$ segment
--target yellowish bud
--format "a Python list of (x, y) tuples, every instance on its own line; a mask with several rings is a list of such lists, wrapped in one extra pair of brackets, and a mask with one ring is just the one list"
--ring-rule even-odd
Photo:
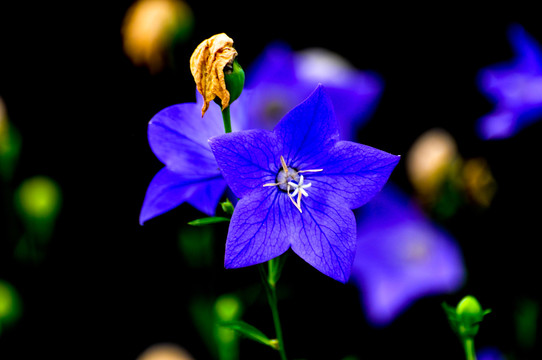
[(157, 73), (164, 67), (167, 57), (166, 52), (173, 46), (176, 41), (180, 41), (189, 36), (194, 22), (192, 10), (184, 0), (136, 0), (128, 10), (122, 24), (123, 49), (126, 54), (135, 65), (146, 65), (152, 73)]
[(442, 129), (437, 128), (428, 131), (420, 136), (415, 142), (409, 151), (407, 158), (406, 167), (407, 173), (410, 180), (417, 192), (426, 198), (431, 198), (435, 195), (454, 162), (459, 156), (456, 143), (454, 139), (449, 133)]
[(216, 97), (220, 97), (222, 110), (223, 110), (230, 104), (230, 94), (226, 87), (224, 73), (224, 69), (227, 65), (232, 66), (238, 52), (233, 47), (233, 40), (225, 34), (221, 33), (213, 36), (199, 44), (190, 58), (190, 68), (198, 90), (202, 95), (204, 100), (204, 104), (202, 108), (202, 117), (208, 108), (210, 102)]
[(485, 207), (489, 207), (497, 189), (497, 185), (486, 160), (482, 158), (475, 158), (467, 161), (466, 162), (463, 168), (463, 176), (466, 190), (473, 201), (480, 206)]

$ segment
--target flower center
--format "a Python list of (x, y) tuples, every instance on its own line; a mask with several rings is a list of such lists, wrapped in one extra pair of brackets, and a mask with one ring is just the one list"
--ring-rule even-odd
[(305, 183), (304, 176), (298, 174), (305, 172), (318, 172), (323, 171), (323, 169), (305, 170), (299, 170), (288, 166), (281, 155), (280, 159), (282, 167), (277, 174), (275, 181), (275, 183), (267, 183), (263, 185), (264, 187), (271, 186), (277, 186), (281, 191), (285, 192), (292, 202), (295, 207), (302, 213), (301, 202), (302, 195), (306, 197), (309, 196), (305, 189), (311, 187), (312, 183)]
[(279, 172), (276, 177), (276, 183), (280, 190), (284, 192), (288, 192), (288, 187), (289, 187), (288, 183), (293, 181), (295, 182), (299, 182), (300, 177), (297, 170), (293, 168), (289, 167), (287, 167), (287, 171), (285, 171), (281, 168)]

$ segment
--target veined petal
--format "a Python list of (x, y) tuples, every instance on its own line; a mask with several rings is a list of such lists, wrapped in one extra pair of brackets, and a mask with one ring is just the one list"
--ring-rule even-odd
[(310, 180), (313, 184), (310, 192), (327, 192), (341, 198), (350, 209), (355, 209), (365, 204), (381, 190), (388, 180), (393, 170), (401, 158), (385, 152), (368, 146), (347, 141), (340, 141), (330, 150), (328, 158), (318, 166), (324, 170), (310, 175)]
[(314, 92), (303, 102), (286, 114), (284, 118), (275, 127), (274, 132), (278, 140), (283, 145), (282, 154), (289, 165), (315, 169), (319, 161), (319, 154), (325, 154), (335, 143), (339, 139), (338, 125), (335, 118), (332, 105), (322, 86), (318, 86)]
[(224, 132), (219, 111), (208, 111), (205, 117), (201, 118), (199, 106), (194, 103), (186, 103), (167, 107), (154, 116), (149, 123), (148, 130), (148, 137), (151, 148), (160, 161), (166, 165), (171, 171), (188, 173), (196, 177), (218, 175), (219, 171), (207, 141), (211, 137)]
[[(311, 192), (309, 199), (302, 204), (303, 213), (299, 213), (297, 210), (292, 213), (293, 227), (296, 231), (291, 235), (292, 250), (307, 262), (318, 270), (334, 279), (344, 283), (348, 280), (352, 263), (354, 258), (356, 245), (356, 226), (354, 214), (338, 197), (327, 197), (321, 192)], [(290, 208), (295, 210), (291, 204), (287, 204)]]
[(201, 211), (209, 215), (214, 215), (215, 209), (221, 196), (225, 189), (226, 184), (220, 174), (212, 177), (196, 179), (188, 178), (181, 174), (171, 171), (167, 168), (163, 168), (155, 176), (148, 187), (140, 214), (140, 224), (154, 217), (164, 213), (174, 208), (187, 201)]
[(293, 210), (297, 211), (283, 194), (275, 188), (266, 188), (262, 187), (239, 201), (236, 206), (230, 223), (226, 245), (225, 268), (235, 268), (248, 266), (264, 262), (282, 254), (289, 248), (292, 231), (291, 218)]
[(248, 131), (229, 133), (214, 137), (209, 140), (210, 146), (222, 173), (228, 184), (237, 197), (242, 198), (248, 194), (253, 190), (262, 188), (264, 183), (275, 183), (276, 175), (281, 168), (280, 157), (281, 152), (280, 145), (272, 132), (261, 130), (248, 130)]

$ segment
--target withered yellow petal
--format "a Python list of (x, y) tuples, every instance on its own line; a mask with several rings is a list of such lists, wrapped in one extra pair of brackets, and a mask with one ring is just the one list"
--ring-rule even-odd
[(204, 104), (202, 108), (202, 117), (208, 108), (210, 102), (217, 96), (221, 99), (222, 111), (229, 105), (230, 95), (226, 87), (224, 76), (224, 69), (227, 64), (232, 64), (238, 52), (233, 48), (233, 40), (224, 33), (213, 36), (199, 44), (190, 58), (190, 68), (198, 90), (202, 95), (204, 99)]

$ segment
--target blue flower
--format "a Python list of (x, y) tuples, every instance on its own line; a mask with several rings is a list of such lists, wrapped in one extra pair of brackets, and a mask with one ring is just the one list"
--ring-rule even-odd
[[(148, 187), (141, 211), (139, 220), (141, 224), (150, 219), (174, 208), (186, 201), (207, 215), (214, 215), (216, 207), (226, 187), (226, 183), (222, 177), (208, 143), (209, 138), (224, 132), (223, 123), (219, 107), (212, 105), (202, 119), (201, 110), (203, 102), (201, 95), (197, 93), (197, 103), (185, 103), (171, 106), (162, 110), (151, 119), (148, 126), (148, 139), (152, 150), (157, 157), (165, 166), (155, 176)], [(242, 109), (232, 104), (232, 116), (243, 119)]]
[(482, 139), (493, 139), (506, 138), (512, 136), (531, 123), (542, 118), (542, 54), (540, 46), (521, 26), (515, 25), (509, 28), (508, 34), (516, 57), (510, 62), (495, 65), (482, 70), (479, 74), (478, 81), (481, 91), (495, 103), (495, 111), (479, 119), (477, 123), (478, 133)]
[(209, 141), (218, 164), (229, 186), (239, 200), (232, 217), (226, 243), (225, 268), (236, 268), (262, 263), (282, 254), (290, 248), (302, 258), (321, 272), (341, 282), (347, 282), (356, 247), (356, 225), (353, 210), (365, 204), (384, 186), (400, 157), (367, 146), (347, 141), (339, 141), (339, 133), (331, 102), (320, 85), (308, 99), (289, 112), (277, 125), (272, 132), (265, 130), (248, 130), (213, 137)]
[(479, 360), (506, 360), (506, 358), (501, 351), (494, 347), (485, 347), (476, 352), (476, 358)]
[(287, 112), (307, 98), (320, 82), (324, 85), (336, 112), (341, 138), (345, 140), (353, 140), (356, 136), (356, 132), (360, 127), (370, 116), (378, 100), (383, 87), (381, 79), (376, 74), (359, 71), (338, 55), (323, 49), (312, 49), (294, 53), (285, 43), (273, 43), (267, 47), (246, 72), (246, 90), (243, 95), (238, 101), (250, 104), (247, 108), (250, 122), (245, 129), (260, 128), (271, 130)]
[(461, 252), (459, 247), (450, 235), (427, 219), (419, 208), (405, 195), (395, 188), (388, 185), (375, 199), (356, 214), (358, 221), (358, 243), (356, 255), (352, 268), (352, 279), (360, 289), (364, 309), (369, 322), (380, 326), (388, 324), (400, 313), (417, 299), (424, 296), (456, 291), (462, 285), (465, 273)]

